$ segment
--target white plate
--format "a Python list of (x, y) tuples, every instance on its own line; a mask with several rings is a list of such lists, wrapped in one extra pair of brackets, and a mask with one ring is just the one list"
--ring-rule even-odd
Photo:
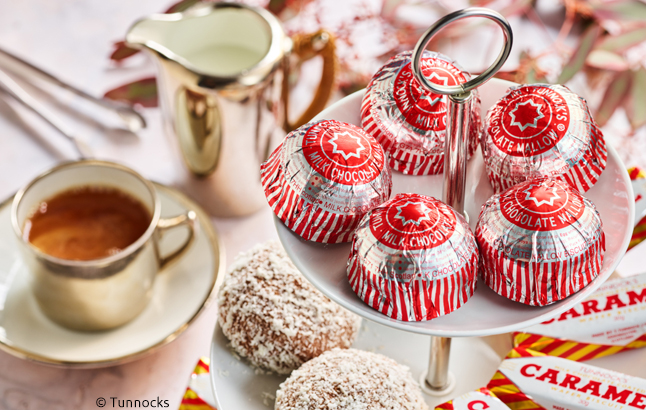
[[(531, 307), (501, 297), (491, 290), (480, 280), (475, 294), (463, 307), (445, 316), (423, 322), (403, 322), (392, 319), (371, 308), (357, 297), (351, 288), (346, 276), (346, 264), (350, 251), (350, 244), (325, 245), (304, 240), (292, 232), (279, 220), (275, 218), (278, 235), (291, 259), (307, 279), (331, 299), (361, 316), (385, 325), (412, 332), (446, 337), (491, 335), (508, 332), (542, 322), (570, 308), (598, 288), (613, 272), (627, 248), (632, 231), (634, 214), (634, 202), (632, 189), (626, 169), (613, 148), (608, 145), (608, 159), (606, 168), (596, 185), (584, 195), (594, 202), (601, 215), (606, 236), (606, 251), (601, 273), (592, 283), (576, 294), (546, 307)], [(474, 229), (481, 205), (494, 193), (484, 172), (484, 165), (480, 150), (468, 163), (467, 176), (466, 210), (470, 218), (470, 225)], [(414, 192), (441, 198), (442, 176), (409, 176), (393, 171), (393, 195), (402, 192)], [(316, 119), (334, 119), (360, 125), (360, 106), (364, 91), (358, 91), (333, 105), (319, 114)], [(493, 79), (479, 89), (482, 102), (483, 118), (487, 109), (499, 99), (513, 83)]]
[[(275, 393), (287, 376), (258, 371), (245, 359), (234, 356), (220, 327), (216, 324), (211, 350), (210, 374), (216, 398), (217, 409), (224, 410), (266, 410), (274, 408)], [(491, 347), (482, 338), (462, 338), (452, 341), (450, 369), (456, 377), (456, 389), (451, 393), (442, 397), (423, 396), (430, 408), (451, 399), (456, 396), (456, 392), (467, 392), (484, 386), (495, 372), (501, 361), (502, 357), (511, 346), (511, 338), (507, 335), (496, 340), (503, 346), (499, 353)], [(363, 322), (359, 336), (353, 347), (385, 355), (410, 368), (414, 378), (417, 382), (428, 364), (430, 337), (401, 331), (366, 320)]]
[[(160, 273), (155, 282), (153, 298), (144, 311), (130, 323), (111, 331), (90, 333), (76, 332), (58, 326), (45, 317), (37, 305), (28, 287), (28, 273), (20, 258), (10, 221), (10, 199), (0, 205), (0, 348), (16, 356), (45, 364), (73, 367), (99, 367), (121, 363), (142, 356), (172, 341), (192, 323), (210, 302), (218, 273), (224, 269), (224, 252), (207, 215), (196, 204), (174, 189), (155, 184), (162, 206), (162, 216), (172, 216), (192, 209), (199, 215), (195, 241), (184, 257)], [(161, 243), (162, 251), (175, 248), (185, 237), (186, 233), (180, 229), (168, 232)]]

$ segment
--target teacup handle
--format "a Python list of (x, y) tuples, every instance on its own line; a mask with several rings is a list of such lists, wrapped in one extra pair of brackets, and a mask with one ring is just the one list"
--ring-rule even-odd
[(283, 82), (283, 97), (285, 112), (285, 119), (284, 128), (288, 133), (309, 121), (325, 107), (334, 89), (334, 85), (338, 68), (336, 59), (334, 38), (332, 34), (327, 31), (322, 29), (314, 33), (304, 34), (297, 34), (292, 37), (293, 43), (293, 53), (302, 61), (306, 61), (316, 56), (320, 55), (323, 60), (323, 67), (321, 80), (318, 86), (312, 101), (308, 107), (295, 122), (291, 122), (288, 117), (289, 107), (289, 71), (288, 69)]
[(158, 239), (160, 239), (166, 231), (181, 226), (187, 226), (189, 230), (189, 235), (183, 244), (169, 254), (164, 256), (161, 255), (159, 249), (157, 251), (159, 260), (160, 270), (165, 268), (170, 263), (177, 259), (189, 248), (193, 241), (195, 236), (195, 222), (197, 217), (195, 211), (190, 210), (182, 214), (169, 218), (160, 218), (157, 224), (157, 229)]

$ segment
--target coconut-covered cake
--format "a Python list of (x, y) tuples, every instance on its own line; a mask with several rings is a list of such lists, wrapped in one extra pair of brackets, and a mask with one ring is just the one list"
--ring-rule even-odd
[(280, 387), (276, 395), (275, 410), (328, 410), (332, 409), (355, 410), (427, 410), (420, 388), (413, 379), (408, 367), (399, 364), (393, 360), (382, 355), (354, 349), (333, 349), (306, 363), (293, 373)]
[(237, 257), (232, 267), (225, 276), (218, 295), (219, 323), (225, 336), (230, 340), (232, 348), (240, 355), (249, 359), (251, 363), (261, 368), (281, 374), (288, 374), (309, 360), (332, 348), (347, 348), (355, 341), (362, 319), (328, 299), (306, 280), (294, 266), (279, 243), (273, 241), (258, 245)]

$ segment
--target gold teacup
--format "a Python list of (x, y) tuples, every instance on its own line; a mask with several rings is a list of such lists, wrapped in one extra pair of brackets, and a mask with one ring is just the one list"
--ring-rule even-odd
[[(70, 329), (90, 331), (110, 329), (125, 324), (140, 314), (151, 298), (153, 284), (157, 273), (172, 261), (180, 257), (193, 241), (196, 214), (190, 211), (172, 218), (160, 218), (161, 205), (153, 185), (136, 172), (122, 165), (98, 160), (84, 160), (60, 165), (40, 175), (18, 192), (13, 201), (11, 213), (12, 223), (23, 258), (31, 274), (31, 287), (36, 300), (44, 314), (55, 322)], [(43, 211), (48, 201), (67, 192), (86, 189), (115, 190), (137, 201), (149, 214), (149, 221), (142, 235), (127, 246), (97, 259), (83, 260), (64, 259), (57, 253), (43, 250), (30, 241), (30, 224), (36, 213)], [(168, 255), (162, 256), (158, 246), (163, 231), (183, 225), (188, 226), (189, 234), (184, 243)]]

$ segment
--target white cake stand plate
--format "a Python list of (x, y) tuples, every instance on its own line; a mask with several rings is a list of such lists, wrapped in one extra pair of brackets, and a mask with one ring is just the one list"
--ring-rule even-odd
[[(463, 307), (445, 316), (422, 322), (403, 322), (392, 319), (373, 309), (358, 298), (349, 285), (346, 274), (346, 265), (350, 252), (350, 243), (330, 245), (307, 241), (292, 232), (279, 220), (275, 218), (279, 238), (293, 262), (308, 280), (332, 300), (363, 317), (382, 324), (411, 332), (445, 337), (483, 336), (509, 332), (547, 320), (567, 310), (595, 291), (612, 273), (626, 251), (632, 231), (634, 215), (634, 198), (627, 170), (613, 148), (608, 145), (608, 159), (606, 168), (596, 185), (584, 195), (593, 201), (601, 216), (606, 237), (606, 251), (602, 269), (599, 276), (583, 290), (561, 301), (545, 307), (532, 307), (508, 300), (492, 291), (480, 280), (474, 295)], [(481, 206), (494, 193), (485, 172), (480, 148), (467, 166), (465, 209), (469, 217), (471, 228), (475, 229)], [(393, 194), (405, 192), (423, 194), (441, 198), (443, 180), (441, 176), (410, 176), (393, 171)], [(364, 93), (363, 89), (347, 97), (320, 113), (315, 119), (333, 119), (350, 123), (360, 126), (360, 106)], [(515, 83), (494, 79), (479, 88), (482, 104), (483, 119), (487, 110)]]
[[(594, 202), (601, 215), (606, 235), (606, 252), (601, 273), (597, 279), (577, 294), (547, 307), (531, 307), (510, 301), (496, 294), (480, 281), (475, 294), (463, 307), (448, 315), (425, 322), (401, 322), (388, 318), (362, 302), (350, 288), (346, 275), (346, 264), (350, 251), (350, 244), (326, 245), (306, 241), (294, 234), (276, 218), (276, 226), (280, 240), (297, 267), (312, 283), (332, 300), (365, 318), (359, 338), (353, 347), (380, 353), (410, 367), (414, 378), (418, 380), (427, 369), (430, 341), (427, 335), (457, 338), (452, 341), (449, 369), (457, 381), (453, 392), (443, 396), (423, 395), (430, 408), (455, 397), (486, 385), (511, 346), (511, 336), (503, 334), (547, 320), (574, 306), (595, 290), (611, 275), (627, 248), (632, 230), (634, 215), (633, 193), (625, 167), (612, 147), (608, 147), (608, 164), (598, 183), (585, 195)], [(219, 410), (273, 410), (275, 394), (285, 377), (254, 370), (246, 360), (238, 357), (227, 347), (228, 341), (216, 324), (211, 350), (211, 378)], [(484, 171), (482, 156), (479, 151), (468, 163), (467, 176), (466, 211), (474, 229), (481, 206), (493, 193)], [(442, 176), (408, 176), (395, 172), (393, 176), (393, 193), (412, 192), (441, 197)], [(316, 119), (334, 119), (360, 125), (359, 111), (364, 91), (360, 91), (327, 108)], [(479, 88), (483, 113), (500, 98), (513, 83), (494, 79)], [(631, 360), (636, 360), (632, 351), (613, 357), (613, 365), (607, 367), (638, 376), (631, 368)], [(595, 360), (596, 365), (605, 365)]]

